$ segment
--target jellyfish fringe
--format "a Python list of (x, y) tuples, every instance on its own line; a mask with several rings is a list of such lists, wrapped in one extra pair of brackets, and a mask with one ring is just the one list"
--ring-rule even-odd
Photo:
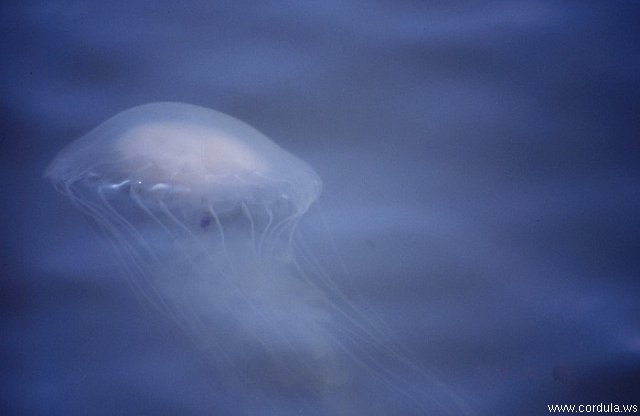
[[(472, 414), (462, 401), (411, 359), (388, 334), (384, 323), (348, 284), (351, 278), (325, 226), (323, 244), (310, 245), (298, 226), (303, 216), (283, 200), (262, 207), (246, 201), (222, 206), (172, 191), (150, 191), (136, 183), (100, 184), (78, 181), (56, 185), (99, 229), (125, 271), (132, 288), (144, 303), (175, 323), (214, 368), (233, 368), (231, 379), (225, 374), (229, 388), (252, 389), (262, 404), (274, 400), (268, 392), (278, 389), (292, 396), (308, 414), (354, 413), (385, 414), (391, 401), (393, 409), (403, 406), (408, 414)], [(367, 394), (383, 391), (373, 403), (361, 404), (352, 394)], [(323, 218), (320, 207), (313, 207), (317, 218)], [(321, 248), (326, 252), (321, 256), (315, 255)]]

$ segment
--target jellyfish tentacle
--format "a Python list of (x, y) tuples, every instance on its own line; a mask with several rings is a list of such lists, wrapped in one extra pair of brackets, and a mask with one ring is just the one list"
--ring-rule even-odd
[[(169, 236), (175, 241), (177, 238), (176, 234), (167, 227), (162, 220), (149, 209), (142, 202), (138, 196), (136, 191), (132, 191), (135, 195), (135, 200), (145, 213), (151, 217), (153, 221), (160, 225), (162, 229), (166, 231)], [(195, 321), (201, 329), (200, 334), (200, 338), (207, 332), (207, 328), (193, 308), (192, 304), (188, 303), (189, 312), (193, 316)], [(198, 266), (193, 262), (189, 256), (185, 256), (188, 260), (194, 272), (198, 273)], [(179, 250), (183, 250), (183, 248), (179, 248)]]
[(247, 217), (249, 221), (251, 234), (252, 245), (257, 254), (256, 238), (255, 235), (255, 223), (250, 211), (245, 200), (241, 200), (241, 208), (244, 213)]
[[(198, 241), (198, 245), (204, 254), (212, 260), (209, 264), (216, 266), (217, 271), (228, 283), (232, 283), (243, 297), (247, 299), (247, 296), (237, 284), (233, 284), (234, 280), (224, 270), (220, 268), (211, 256), (210, 250), (203, 246), (190, 229), (187, 227), (178, 219), (171, 212), (164, 202), (159, 201), (159, 205), (164, 214), (190, 237), (195, 241)], [(185, 256), (195, 269), (200, 269), (206, 275), (206, 271), (194, 263), (190, 256)]]
[[(346, 321), (351, 323), (354, 327), (358, 329), (359, 337), (362, 340), (375, 347), (391, 353), (395, 356), (396, 352), (389, 351), (389, 347), (370, 332), (370, 330), (363, 326), (362, 322), (360, 322), (343, 309), (336, 301), (325, 295), (326, 299), (335, 311), (339, 313)], [(294, 256), (294, 263), (301, 276), (311, 285), (317, 288), (322, 292), (326, 290), (318, 286), (307, 274)], [(344, 324), (337, 324), (336, 328), (345, 328)], [(354, 336), (353, 335), (353, 330), (345, 332), (352, 335), (350, 337)], [(371, 371), (375, 372), (380, 371), (369, 367)], [(392, 371), (388, 369), (384, 371)]]
[[(309, 261), (315, 262), (316, 272), (321, 280), (326, 284), (330, 285), (332, 289), (331, 293), (338, 296), (341, 303), (348, 303), (349, 311), (344, 310), (341, 306), (333, 301), (331, 303), (339, 313), (358, 328), (362, 332), (355, 332), (342, 325), (340, 326), (343, 330), (348, 331), (355, 336), (356, 334), (361, 340), (385, 351), (393, 356), (398, 362), (403, 364), (406, 368), (419, 374), (425, 381), (438, 386), (462, 407), (465, 407), (462, 400), (448, 390), (446, 385), (430, 374), (406, 356), (389, 336), (369, 320), (367, 316), (348, 298), (323, 269), (309, 250), (306, 254), (312, 258)], [(365, 328), (359, 320), (362, 319), (368, 324)], [(358, 320), (351, 316), (351, 312), (360, 318)], [(304, 274), (304, 269), (300, 267), (297, 269)], [(304, 245), (304, 239), (299, 238), (299, 241)], [(326, 290), (318, 286), (321, 291)], [(312, 280), (309, 284), (315, 284)], [(380, 335), (384, 340), (378, 338)]]
[[(387, 379), (378, 371), (373, 369), (371, 365), (363, 360), (363, 351), (359, 350), (359, 354), (354, 353), (351, 348), (345, 345), (343, 341), (338, 337), (334, 335), (330, 335), (338, 346), (354, 361), (370, 372), (376, 379), (391, 389), (396, 391), (408, 399), (422, 411), (426, 414), (428, 413), (422, 402), (413, 395)], [(376, 360), (372, 360), (374, 364)], [(365, 355), (366, 351), (364, 351)]]
[(137, 205), (146, 214), (168, 234), (171, 238), (175, 239), (176, 235), (148, 208), (146, 204), (144, 204), (140, 198), (136, 189), (132, 189), (130, 195), (133, 200)]
[[(163, 201), (159, 201), (158, 203), (162, 211), (172, 222), (186, 233), (193, 241), (197, 241), (202, 253), (211, 260), (207, 265), (213, 265), (217, 270), (217, 274), (223, 277), (224, 281), (230, 285), (241, 297), (248, 305), (256, 311), (260, 310), (254, 305), (249, 297), (231, 276), (217, 265), (217, 263), (213, 258), (210, 251), (201, 244), (200, 240), (196, 238), (192, 231), (181, 222), (169, 209)], [(222, 302), (222, 306), (238, 324), (243, 324), (235, 315), (234, 311), (227, 302)], [(187, 256), (194, 269), (205, 275), (209, 274), (206, 270), (196, 264)], [(267, 351), (269, 348), (267, 343), (262, 336), (257, 335), (256, 339)], [(174, 235), (174, 239), (179, 238)], [(206, 336), (204, 332), (201, 336)], [(163, 222), (156, 217), (158, 221)], [(202, 326), (206, 328), (203, 322)], [(202, 322), (199, 316), (198, 319)]]
[[(141, 267), (142, 262), (136, 249), (129, 244), (127, 238), (121, 238), (122, 244), (131, 247), (130, 254), (133, 260), (138, 266), (139, 274), (144, 278), (147, 285), (152, 291), (155, 297), (159, 299), (163, 306), (162, 309), (171, 316), (177, 322), (196, 344), (198, 339), (202, 339), (202, 334), (206, 333), (207, 329), (202, 322), (191, 306), (186, 310), (175, 305), (169, 305), (165, 297), (161, 295), (154, 282)], [(100, 198), (107, 207), (116, 220), (122, 224), (131, 233), (132, 237), (143, 245), (144, 250), (148, 253), (159, 268), (164, 267), (164, 262), (160, 259), (142, 236), (129, 222), (125, 220), (109, 202), (100, 188), (99, 189)], [(164, 223), (157, 218), (138, 198), (136, 189), (132, 188), (131, 195), (142, 209), (146, 213), (174, 238), (175, 236)], [(113, 225), (110, 229), (115, 229)], [(196, 336), (199, 332), (200, 336)]]
[(106, 207), (109, 212), (113, 215), (115, 219), (123, 225), (139, 243), (141, 243), (146, 252), (156, 261), (159, 262), (158, 258), (147, 242), (144, 238), (135, 227), (118, 212), (108, 200), (105, 196), (103, 190), (104, 186), (99, 186), (97, 189), (98, 196)]
[(289, 248), (291, 246), (289, 237), (284, 239), (281, 237), (286, 233), (291, 233), (294, 229), (300, 214), (296, 213), (293, 213), (276, 224), (271, 231), (270, 235), (269, 240), (275, 242), (283, 240), (287, 242)]
[[(130, 263), (125, 260), (126, 255), (133, 259), (131, 249), (125, 239), (116, 230), (109, 220), (107, 220), (98, 207), (93, 206), (88, 200), (77, 197), (70, 184), (66, 184), (64, 189), (61, 192), (70, 198), (73, 204), (88, 217), (93, 218), (100, 228), (103, 230), (109, 244), (115, 244), (119, 242), (121, 247), (125, 249), (124, 254), (116, 248), (114, 251), (118, 259), (122, 261), (122, 265), (127, 270), (127, 274), (132, 278), (128, 282), (137, 289), (136, 294), (143, 297), (147, 302), (159, 312), (163, 312), (163, 308), (158, 305), (159, 299), (151, 298), (134, 277), (137, 274), (130, 268)], [(138, 268), (138, 273), (142, 275), (142, 270)], [(134, 263), (134, 267), (139, 266)]]
[[(130, 276), (134, 279), (130, 282), (134, 284), (140, 289), (139, 293), (152, 305), (160, 312), (167, 315), (171, 320), (182, 326), (185, 322), (190, 322), (186, 317), (180, 317), (178, 311), (168, 303), (166, 298), (162, 295), (145, 269), (143, 260), (140, 256), (139, 252), (131, 243), (132, 239), (123, 234), (124, 230), (120, 231), (117, 217), (112, 212), (106, 211), (100, 206), (92, 204), (87, 198), (78, 199), (78, 201), (90, 215), (102, 224), (107, 231), (107, 236), (111, 236), (119, 245), (125, 249), (124, 254), (128, 257), (129, 261), (124, 263), (133, 265), (136, 271), (131, 271)], [(144, 289), (144, 286), (140, 286), (134, 276), (139, 276), (147, 288), (151, 290), (151, 293)]]
[[(306, 245), (305, 241), (299, 233), (298, 236), (298, 245), (293, 244), (298, 248), (301, 255), (310, 262), (316, 273), (321, 280), (330, 287), (333, 293), (354, 313), (368, 325), (368, 328), (382, 338), (380, 344), (391, 346), (395, 347), (395, 343), (385, 331), (378, 327), (384, 323), (378, 322), (373, 322), (367, 313), (360, 309), (344, 292), (330, 275), (323, 267)], [(337, 253), (333, 253), (335, 257), (339, 257)], [(396, 351), (396, 353), (402, 355), (402, 352)]]
[(223, 227), (219, 217), (215, 210), (213, 208), (211, 204), (208, 204), (208, 211), (213, 217), (220, 234), (220, 241), (222, 246), (223, 254), (233, 274), (237, 274), (234, 264), (230, 257), (225, 238), (225, 235)]
[[(237, 290), (244, 302), (267, 324), (271, 321), (270, 317), (265, 314), (241, 285), (239, 285), (237, 281), (229, 276), (223, 270), (219, 270), (219, 272), (231, 286)], [(197, 241), (191, 230), (187, 227), (171, 213), (169, 209), (164, 202), (160, 201), (159, 204), (163, 212), (179, 227)], [(263, 347), (273, 355), (272, 352), (273, 348), (269, 344), (262, 336), (256, 335), (256, 338)], [(211, 258), (211, 253), (206, 248), (202, 247), (206, 255)], [(289, 343), (294, 352), (293, 344), (290, 343), (287, 337), (283, 337), (285, 342)], [(224, 306), (231, 314), (233, 312), (226, 303)], [(236, 273), (235, 268), (232, 268), (232, 273)], [(232, 267), (233, 264), (229, 258), (229, 260)]]
[[(133, 246), (129, 243), (127, 238), (123, 239), (127, 241), (126, 245), (131, 247), (131, 252), (134, 257), (133, 261), (139, 265), (139, 269), (148, 287), (152, 290), (154, 295), (160, 300), (166, 312), (173, 316), (180, 324), (183, 328), (190, 327), (190, 331), (185, 329), (185, 332), (193, 338), (198, 331), (197, 326), (202, 326), (200, 334), (205, 332), (206, 328), (198, 318), (197, 314), (193, 310), (191, 305), (188, 310), (173, 303), (169, 304), (165, 298), (160, 293), (155, 282), (150, 278), (146, 272), (143, 272), (142, 264), (143, 260), (140, 257), (140, 252)], [(117, 211), (107, 200), (99, 187), (100, 196), (103, 202), (108, 208), (109, 212), (114, 216), (115, 220), (121, 223), (131, 234), (133, 239), (142, 244), (144, 250), (148, 252), (154, 262), (160, 269), (166, 265), (155, 254), (146, 241)], [(188, 319), (190, 315), (193, 319)]]
[[(321, 227), (323, 231), (331, 251), (331, 257), (337, 260), (343, 274), (343, 280), (349, 283), (352, 288), (355, 288), (354, 280), (350, 272), (345, 263), (331, 231), (322, 207), (322, 203), (319, 200), (315, 207), (319, 215)], [(385, 339), (391, 340), (388, 335), (389, 331), (387, 323), (379, 317), (372, 308), (367, 308), (367, 302), (358, 290), (353, 290), (353, 292), (358, 298), (366, 310), (362, 310), (349, 299), (340, 288), (334, 285), (344, 299), (352, 304), (353, 308), (357, 311), (360, 316), (367, 320), (374, 330)], [(314, 259), (317, 268), (322, 271), (327, 278), (331, 280), (330, 274), (323, 270), (319, 262), (315, 259), (312, 251), (308, 250), (309, 256)], [(391, 344), (398, 349), (399, 347), (396, 342)], [(299, 239), (304, 246), (304, 239)]]
[(267, 224), (265, 226), (261, 233), (260, 239), (258, 245), (258, 254), (261, 258), (262, 257), (264, 252), (263, 248), (265, 239), (272, 225), (274, 218), (274, 216), (271, 210), (267, 207), (265, 207), (266, 214), (268, 218)]

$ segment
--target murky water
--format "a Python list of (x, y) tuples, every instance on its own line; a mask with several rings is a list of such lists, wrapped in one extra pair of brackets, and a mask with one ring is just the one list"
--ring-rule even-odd
[[(349, 2), (241, 4), (237, 2), (21, 2), (2, 3), (1, 155), (2, 159), (1, 287), (3, 369), (0, 408), (3, 414), (107, 415), (370, 414), (544, 414), (551, 403), (627, 403), (637, 400), (640, 383), (639, 243), (640, 207), (638, 119), (639, 83), (638, 8), (633, 2), (603, 3), (526, 1), (485, 3)], [(324, 182), (322, 198), (304, 227), (307, 241), (349, 302), (365, 312), (377, 341), (359, 341), (331, 351), (347, 375), (330, 394), (317, 390), (302, 394), (273, 375), (273, 366), (247, 342), (234, 345), (234, 360), (242, 369), (216, 366), (181, 330), (139, 300), (91, 225), (41, 176), (59, 149), (121, 110), (152, 101), (182, 101), (220, 110), (247, 122), (314, 167)], [(257, 384), (228, 382), (241, 371)], [(363, 366), (353, 356), (368, 356)]]

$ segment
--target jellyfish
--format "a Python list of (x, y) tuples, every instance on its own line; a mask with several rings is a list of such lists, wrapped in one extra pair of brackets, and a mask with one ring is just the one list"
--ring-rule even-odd
[(298, 225), (321, 195), (322, 181), (314, 169), (244, 122), (214, 110), (188, 104), (167, 102), (142, 105), (119, 113), (62, 150), (44, 173), (59, 191), (95, 224), (110, 244), (137, 295), (158, 314), (174, 323), (203, 355), (211, 369), (224, 375), (224, 388), (237, 394), (239, 414), (267, 414), (273, 408), (276, 414), (426, 414), (432, 412), (461, 414), (460, 408), (443, 402), (439, 393), (436, 400), (429, 393), (443, 387), (402, 353), (373, 317), (358, 306), (343, 289), (339, 279), (346, 277), (333, 275), (305, 241)]

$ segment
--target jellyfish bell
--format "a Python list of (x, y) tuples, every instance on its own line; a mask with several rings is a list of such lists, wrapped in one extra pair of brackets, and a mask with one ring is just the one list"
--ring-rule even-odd
[[(314, 169), (247, 124), (220, 112), (192, 105), (177, 103), (153, 103), (129, 109), (113, 117), (62, 150), (47, 169), (44, 175), (101, 229), (141, 298), (175, 322), (205, 355), (239, 398), (248, 413), (264, 413), (265, 406), (283, 406), (282, 396), (290, 402), (289, 410), (277, 414), (299, 413), (310, 414), (383, 414), (406, 407), (404, 414), (423, 414), (430, 408), (444, 409), (439, 403), (428, 403), (423, 385), (410, 380), (421, 379), (434, 388), (439, 385), (401, 354), (384, 331), (343, 292), (338, 278), (331, 275), (300, 237), (298, 223), (320, 196), (323, 183)], [(373, 385), (383, 389), (374, 402), (367, 401)], [(380, 408), (381, 396), (390, 396), (387, 408)]]
[(44, 173), (60, 189), (67, 192), (73, 187), (86, 185), (103, 190), (124, 188), (149, 197), (165, 198), (167, 202), (189, 198), (214, 205), (232, 206), (242, 202), (250, 207), (271, 205), (284, 201), (288, 202), (293, 214), (301, 216), (320, 195), (322, 181), (309, 165), (287, 152), (252, 127), (232, 117), (216, 111), (188, 104), (174, 103), (154, 103), (133, 108), (111, 118), (63, 150)]
[[(202, 225), (211, 224), (211, 217), (223, 217), (239, 209), (246, 210), (254, 220), (263, 222), (272, 217), (273, 223), (289, 217), (289, 223), (306, 212), (311, 204), (317, 199), (321, 189), (321, 180), (309, 165), (289, 153), (247, 124), (220, 112), (192, 105), (177, 103), (155, 103), (141, 106), (125, 111), (108, 120), (63, 150), (46, 171), (56, 187), (90, 212), (118, 205), (120, 209), (127, 209), (125, 205), (132, 201), (145, 211), (165, 210), (174, 214), (189, 227), (197, 222)], [(269, 248), (277, 247), (285, 258), (286, 244), (276, 245), (273, 239)], [(113, 197), (119, 193), (125, 193), (131, 200)]]

